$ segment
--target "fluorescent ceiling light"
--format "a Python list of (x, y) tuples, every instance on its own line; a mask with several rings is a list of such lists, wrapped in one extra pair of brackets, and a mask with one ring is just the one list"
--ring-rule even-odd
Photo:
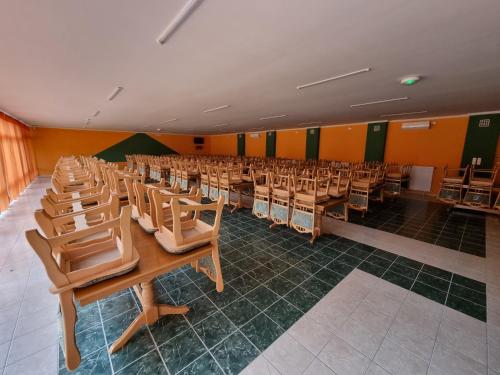
[(100, 113), (100, 110), (99, 110), (95, 112), (93, 116), (93, 117), (97, 117)]
[(272, 116), (264, 117), (260, 118), (260, 120), (267, 120), (271, 119), (282, 118), (288, 116), (285, 114), (281, 115)]
[(421, 114), (429, 112), (427, 110), (423, 110), (421, 111), (406, 112), (400, 113), (386, 114), (379, 116), (382, 117), (389, 117), (405, 115), (408, 115)]
[(351, 108), (370, 105), (379, 104), (390, 102), (401, 101), (407, 100), (410, 98), (406, 97), (400, 97), (398, 98), (385, 99), (383, 100), (375, 101), (363, 103), (354, 104), (350, 105)]
[(164, 124), (168, 123), (179, 120), (177, 118), (173, 118), (168, 120), (167, 120), (160, 123), (160, 124)]
[(222, 127), (227, 125), (227, 123), (219, 123), (221, 124), (216, 124), (212, 126), (214, 127)]
[(167, 26), (157, 39), (157, 42), (162, 45), (166, 43), (170, 38), (183, 23), (196, 8), (203, 0), (188, 0), (185, 5), (174, 18)]
[(108, 98), (109, 101), (111, 101), (116, 98), (116, 97), (123, 89), (124, 88), (119, 86), (117, 87), (116, 87)]
[(298, 124), (300, 126), (313, 125), (318, 124), (322, 124), (322, 121), (314, 121), (310, 122), (306, 122)]
[(344, 74), (332, 77), (317, 81), (300, 85), (296, 87), (298, 90), (325, 83), (335, 80), (355, 75), (370, 71), (371, 69), (370, 67), (358, 70)]
[(220, 110), (229, 108), (231, 106), (229, 105), (223, 105), (221, 106), (212, 108), (204, 110), (203, 112), (206, 113), (208, 113)]

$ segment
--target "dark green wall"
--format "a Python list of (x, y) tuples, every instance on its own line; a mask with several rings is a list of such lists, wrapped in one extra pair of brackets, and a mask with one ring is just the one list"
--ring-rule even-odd
[(237, 155), (240, 156), (244, 156), (245, 154), (245, 133), (239, 133), (237, 136)]
[[(468, 164), (471, 164), (472, 158), (476, 157), (480, 157), (482, 160), (479, 168), (492, 168), (494, 163), (496, 150), (500, 128), (500, 114), (492, 114), (488, 115), (478, 115), (470, 116), (462, 158), (462, 167), (464, 167)], [(486, 120), (489, 120), (489, 126), (481, 126)]]
[(95, 156), (110, 162), (126, 162), (125, 155), (138, 154), (154, 155), (177, 154), (177, 153), (160, 142), (143, 133), (138, 133), (96, 154)]
[(307, 128), (306, 145), (306, 160), (317, 160), (319, 156), (319, 146), (320, 132), (320, 128), (309, 128), (308, 130)]
[(266, 134), (266, 157), (275, 157), (276, 155), (276, 131), (267, 131)]
[(367, 133), (365, 149), (365, 161), (384, 161), (385, 147), (387, 131), (388, 122), (379, 122), (375, 123), (369, 123), (367, 129)]

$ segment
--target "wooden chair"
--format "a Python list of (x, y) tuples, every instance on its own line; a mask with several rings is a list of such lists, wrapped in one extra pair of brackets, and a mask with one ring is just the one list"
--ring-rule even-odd
[(133, 184), (134, 192), (139, 215), (138, 220), (139, 225), (148, 233), (154, 233), (158, 228), (156, 221), (155, 208), (153, 198), (153, 191), (161, 189), (166, 193), (169, 193), (175, 195), (179, 194), (180, 188), (179, 184), (176, 184), (173, 190), (169, 190), (165, 187), (161, 188), (150, 184), (145, 184), (135, 181)]
[(209, 173), (210, 166), (205, 164), (200, 163), (199, 166), (200, 184), (200, 188), (202, 196), (202, 197), (209, 198), (210, 190), (210, 171)]
[(469, 184), (463, 200), (463, 204), (471, 207), (490, 208), (491, 204), (491, 199), (494, 185), (498, 171), (498, 164), (492, 169), (480, 169), (472, 168), (470, 173)]
[[(225, 204), (229, 206), (233, 206), (232, 212), (237, 209), (242, 207), (242, 199), (241, 188), (242, 180), (239, 168), (227, 167), (223, 168), (219, 167), (218, 170), (218, 188), (219, 196), (223, 196)], [(231, 201), (231, 192), (235, 193), (237, 197), (236, 201)]]
[(106, 203), (110, 197), (110, 192), (109, 188), (105, 184), (102, 188), (100, 193), (77, 198), (71, 200), (67, 200), (62, 202), (54, 203), (50, 197), (46, 196), (41, 199), (41, 204), (42, 208), (46, 211), (49, 216), (54, 217), (72, 212), (77, 212), (81, 211), (86, 208)]
[(272, 192), (272, 197), (270, 213), (270, 217), (273, 222), (270, 227), (273, 227), (279, 225), (289, 225), (290, 213), (291, 205), (294, 193), (294, 180), (292, 176), (288, 174), (284, 175), (277, 175), (271, 174), (272, 186), (271, 185)]
[[(132, 243), (130, 227), (130, 207), (124, 207), (119, 217), (88, 228), (48, 239), (44, 237), (36, 230), (30, 230), (26, 232), (26, 238), (42, 262), (49, 278), (52, 283), (51, 292), (59, 295), (60, 305), (62, 317), (64, 342), (63, 347), (65, 354), (67, 368), (73, 370), (78, 367), (80, 360), (80, 354), (76, 345), (75, 334), (76, 310), (73, 302), (75, 289), (105, 280), (128, 272), (135, 268), (140, 259)], [(104, 247), (101, 243), (71, 250), (59, 252), (58, 248), (78, 240), (106, 230), (112, 230), (114, 241), (107, 243)]]
[[(220, 197), (216, 203), (203, 204), (185, 199), (182, 204), (179, 197), (171, 200), (172, 222), (172, 226), (168, 227), (164, 225), (160, 225), (159, 230), (155, 233), (155, 237), (159, 244), (168, 252), (175, 254), (181, 254), (200, 247), (208, 245), (212, 247), (212, 254), (209, 265), (204, 265), (204, 262), (196, 260), (193, 265), (196, 271), (205, 273), (210, 279), (216, 283), (216, 288), (218, 292), (222, 292), (223, 288), (223, 281), (218, 246), (218, 242), (220, 223), (224, 202), (222, 197)], [(215, 219), (212, 225), (201, 220), (200, 216), (203, 211), (211, 211), (215, 212)], [(190, 217), (187, 221), (183, 217)]]
[(219, 195), (219, 178), (218, 167), (216, 166), (210, 166), (208, 167), (209, 177), (209, 185), (210, 183), (209, 192), (209, 199), (213, 201), (218, 201)]
[(255, 171), (252, 171), (252, 175), (254, 186), (254, 198), (252, 212), (254, 215), (260, 218), (268, 219), (270, 215), (271, 199), (272, 194), (271, 183), (271, 175), (269, 172), (260, 174), (260, 178), (257, 177)]
[(62, 203), (79, 199), (84, 198), (90, 197), (94, 195), (98, 195), (102, 193), (103, 185), (101, 181), (94, 186), (88, 189), (81, 190), (77, 192), (61, 193), (57, 193), (51, 188), (46, 188), (46, 197), (54, 203)]
[(144, 176), (133, 176), (129, 175), (124, 177), (124, 181), (126, 188), (127, 192), (128, 202), (132, 209), (131, 216), (132, 220), (137, 221), (140, 216), (137, 201), (136, 193), (134, 187), (134, 182), (144, 183)]
[[(53, 217), (47, 214), (45, 210), (36, 210), (34, 214), (36, 221), (46, 238), (51, 238), (70, 233), (103, 223), (119, 216), (119, 199), (115, 196), (111, 196), (109, 202), (88, 209), (81, 212), (74, 212)], [(112, 237), (111, 231), (108, 230), (95, 233), (87, 237), (81, 238), (63, 246), (62, 250), (85, 246), (105, 241), (109, 241)]]
[(329, 175), (330, 180), (330, 184), (328, 190), (328, 195), (333, 198), (341, 198), (347, 196), (349, 191), (349, 187), (351, 179), (351, 170), (338, 169)]
[(321, 234), (321, 215), (317, 214), (316, 206), (329, 200), (328, 192), (330, 184), (330, 177), (320, 179), (316, 177), (310, 178), (298, 177), (294, 184), (294, 201), (290, 226), (301, 233), (312, 233), (311, 244)]
[(448, 166), (444, 167), (443, 177), (440, 186), (440, 190), (437, 196), (438, 200), (448, 204), (456, 204), (462, 202), (462, 193), (467, 176), (468, 178), (469, 169), (468, 165), (464, 168), (448, 168)]

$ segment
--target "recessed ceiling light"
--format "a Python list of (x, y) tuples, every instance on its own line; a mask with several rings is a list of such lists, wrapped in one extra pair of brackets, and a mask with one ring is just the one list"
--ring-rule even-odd
[(204, 110), (203, 112), (206, 113), (208, 113), (220, 110), (229, 108), (231, 106), (229, 105), (223, 105), (221, 106), (212, 108)]
[(408, 115), (421, 114), (429, 112), (427, 110), (423, 110), (421, 111), (406, 112), (400, 113), (384, 114), (379, 117), (389, 117), (405, 115)]
[(400, 82), (403, 85), (410, 86), (415, 84), (422, 78), (419, 76), (409, 76), (402, 78)]
[(391, 102), (408, 100), (410, 98), (406, 97), (401, 97), (397, 98), (386, 99), (382, 100), (363, 103), (354, 104), (350, 105), (351, 108), (370, 105), (386, 103)]
[(159, 132), (161, 129), (159, 128), (155, 129)]
[(219, 123), (221, 124), (216, 124), (212, 126), (214, 127), (218, 128), (216, 127), (222, 127), (227, 125), (227, 123)]
[(305, 126), (309, 125), (322, 124), (322, 121), (314, 121), (310, 122), (306, 122), (298, 124), (298, 126)]
[(94, 113), (93, 117), (97, 117), (100, 113), (100, 110), (98, 110)]
[(116, 97), (123, 89), (124, 88), (119, 86), (117, 87), (116, 87), (108, 98), (109, 101), (111, 101), (116, 98)]
[(160, 123), (160, 124), (164, 124), (168, 123), (179, 120), (177, 118), (173, 118), (168, 120), (167, 120)]
[(372, 69), (368, 67), (369, 68), (366, 68), (347, 73), (328, 78), (321, 80), (300, 85), (296, 87), (298, 90), (325, 83), (347, 77), (359, 74), (366, 72), (368, 72)]
[(271, 119), (282, 118), (288, 116), (285, 114), (281, 115), (279, 115), (264, 117), (260, 118), (260, 120), (267, 120)]
[(168, 25), (165, 29), (157, 39), (157, 42), (162, 45), (166, 43), (168, 40), (176, 31), (203, 0), (188, 0), (185, 5)]

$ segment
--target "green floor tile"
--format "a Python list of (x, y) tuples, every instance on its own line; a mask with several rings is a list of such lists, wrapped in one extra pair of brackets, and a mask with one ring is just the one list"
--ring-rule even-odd
[(417, 281), (418, 282), (415, 282), (411, 289), (412, 292), (419, 294), (423, 296), (441, 304), (444, 304), (446, 300), (447, 293), (441, 290), (437, 289), (434, 288), (430, 286)]
[(291, 326), (303, 315), (301, 311), (285, 300), (281, 299), (264, 311), (273, 321), (277, 323), (285, 330), (286, 330)]
[(122, 375), (152, 374), (167, 375), (168, 373), (163, 363), (161, 358), (156, 349), (155, 349), (150, 352), (133, 363), (124, 368), (115, 374)]
[(246, 293), (245, 298), (246, 298), (261, 310), (265, 309), (278, 300), (280, 296), (269, 289), (262, 285), (247, 294)]
[(259, 352), (241, 332), (236, 332), (210, 351), (214, 356), (226, 374), (231, 375), (236, 375), (242, 370), (260, 354)]
[(214, 346), (231, 334), (236, 330), (236, 326), (220, 312), (216, 312), (216, 313), (197, 324), (193, 327), (198, 335), (208, 348), (210, 348)]
[(255, 316), (260, 312), (252, 303), (245, 298), (242, 298), (223, 308), (222, 311), (236, 326), (241, 326), (247, 322)]
[(413, 280), (405, 277), (401, 275), (390, 271), (386, 271), (382, 278), (385, 280), (404, 288), (409, 290), (413, 284)]
[(447, 298), (446, 305), (447, 306), (484, 322), (486, 322), (486, 307), (480, 305), (470, 301), (462, 299), (456, 296), (449, 294)]
[(165, 362), (170, 373), (175, 374), (206, 352), (206, 349), (193, 330), (190, 329), (183, 332), (166, 343), (158, 347), (161, 355)]
[(295, 306), (304, 313), (311, 309), (318, 301), (319, 303), (320, 298), (310, 293), (302, 287), (299, 286), (295, 288), (284, 297), (286, 300)]
[(179, 375), (224, 375), (223, 371), (209, 353), (205, 353), (189, 365), (176, 374)]
[(255, 317), (240, 328), (241, 332), (261, 351), (265, 350), (268, 346), (284, 333), (284, 330), (263, 313), (261, 313)]

